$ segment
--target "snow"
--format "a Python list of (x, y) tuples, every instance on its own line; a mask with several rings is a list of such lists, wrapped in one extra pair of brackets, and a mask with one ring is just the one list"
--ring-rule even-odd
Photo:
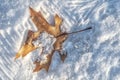
[[(120, 4), (120, 0), (65, 0), (67, 1), (61, 0), (8, 0), (0, 0), (0, 80), (120, 80)], [(61, 26), (62, 31), (65, 32), (70, 32), (78, 30), (83, 29), (90, 26), (92, 27), (92, 30), (90, 30), (72, 35), (69, 35), (68, 39), (64, 42), (63, 47), (63, 51), (67, 51), (68, 55), (64, 63), (60, 60), (59, 54), (56, 52), (53, 57), (52, 62), (52, 63), (48, 72), (48, 74), (44, 69), (36, 73), (32, 72), (35, 66), (33, 62), (37, 57), (40, 54), (41, 48), (34, 51), (27, 55), (26, 57), (17, 59), (15, 62), (14, 58), (15, 54), (16, 54), (23, 43), (25, 39), (25, 33), (30, 29), (34, 31), (36, 31), (36, 27), (35, 26), (32, 22), (29, 17), (29, 6), (33, 7), (36, 11), (41, 11), (44, 16), (50, 24), (54, 24), (54, 15), (57, 14), (61, 17), (63, 18), (63, 22)], [(49, 38), (52, 37), (44, 32), (42, 36), (43, 37), (43, 41), (42, 42), (44, 46), (47, 46), (46, 50), (50, 49), (49, 45), (50, 45), (53, 39)]]

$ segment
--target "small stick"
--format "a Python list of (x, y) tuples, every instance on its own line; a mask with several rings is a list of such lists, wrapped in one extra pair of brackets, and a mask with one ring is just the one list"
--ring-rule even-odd
[(73, 32), (67, 33), (66, 32), (61, 34), (55, 37), (59, 37), (65, 35), (72, 34), (85, 31), (93, 28), (91, 27), (87, 27), (89, 28), (85, 28), (85, 29)]

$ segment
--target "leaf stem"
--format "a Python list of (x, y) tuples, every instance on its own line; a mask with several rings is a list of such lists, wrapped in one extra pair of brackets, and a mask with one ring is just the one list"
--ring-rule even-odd
[(65, 32), (57, 36), (58, 37), (65, 35), (74, 34), (75, 33), (82, 32), (93, 28), (91, 27), (87, 27), (89, 28), (86, 28), (82, 30), (71, 32), (67, 33)]

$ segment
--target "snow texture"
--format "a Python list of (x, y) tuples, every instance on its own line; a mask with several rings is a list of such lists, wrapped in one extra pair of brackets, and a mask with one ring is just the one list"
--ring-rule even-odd
[[(120, 0), (0, 0), (0, 80), (120, 80)], [(63, 24), (62, 22), (61, 28), (63, 32), (70, 32), (86, 28), (90, 26), (92, 27), (92, 30), (90, 30), (72, 35), (70, 35), (63, 45), (64, 51), (68, 51), (68, 55), (64, 63), (60, 60), (59, 54), (56, 52), (53, 57), (52, 63), (50, 67), (50, 69), (48, 73), (43, 69), (37, 73), (33, 73), (32, 71), (35, 67), (36, 66), (32, 63), (37, 57), (40, 54), (41, 48), (37, 50), (32, 52), (22, 59), (22, 58), (17, 59), (19, 60), (14, 61), (14, 57), (23, 43), (25, 39), (25, 35), (26, 31), (30, 29), (34, 31), (36, 31), (37, 30), (35, 26), (32, 22), (29, 17), (29, 5), (37, 11), (41, 11), (42, 13), (49, 23), (53, 24), (54, 20), (54, 15), (57, 14), (63, 19)], [(48, 34), (44, 33), (43, 45), (49, 46), (51, 39), (47, 38)], [(50, 48), (46, 48), (47, 51)]]

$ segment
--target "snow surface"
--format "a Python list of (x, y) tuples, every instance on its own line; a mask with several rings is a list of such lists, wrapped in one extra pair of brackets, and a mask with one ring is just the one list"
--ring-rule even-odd
[[(0, 0), (0, 80), (120, 80), (120, 0)], [(29, 54), (24, 58), (23, 59), (19, 58), (18, 60), (14, 61), (14, 57), (17, 52), (22, 44), (24, 39), (24, 35), (28, 29), (30, 29), (34, 31), (36, 31), (36, 27), (35, 26), (32, 22), (29, 17), (29, 11), (28, 6), (34, 7), (33, 8), (38, 11), (41, 11), (48, 22), (52, 24), (54, 20), (53, 21), (53, 17), (56, 13), (59, 15), (63, 18), (63, 22), (61, 27), (62, 31), (70, 32), (85, 28), (90, 26), (94, 29), (80, 33), (72, 35), (70, 35), (63, 45), (64, 50), (68, 52), (68, 55), (64, 63), (61, 62), (59, 55), (57, 52), (54, 54), (52, 62), (50, 69), (48, 73), (43, 69), (37, 73), (32, 73), (32, 69), (33, 70), (35, 66), (33, 62), (37, 57), (40, 53), (41, 48), (36, 51), (34, 51)], [(44, 44), (50, 44), (51, 39), (45, 37), (50, 35), (45, 33), (44, 36)]]

